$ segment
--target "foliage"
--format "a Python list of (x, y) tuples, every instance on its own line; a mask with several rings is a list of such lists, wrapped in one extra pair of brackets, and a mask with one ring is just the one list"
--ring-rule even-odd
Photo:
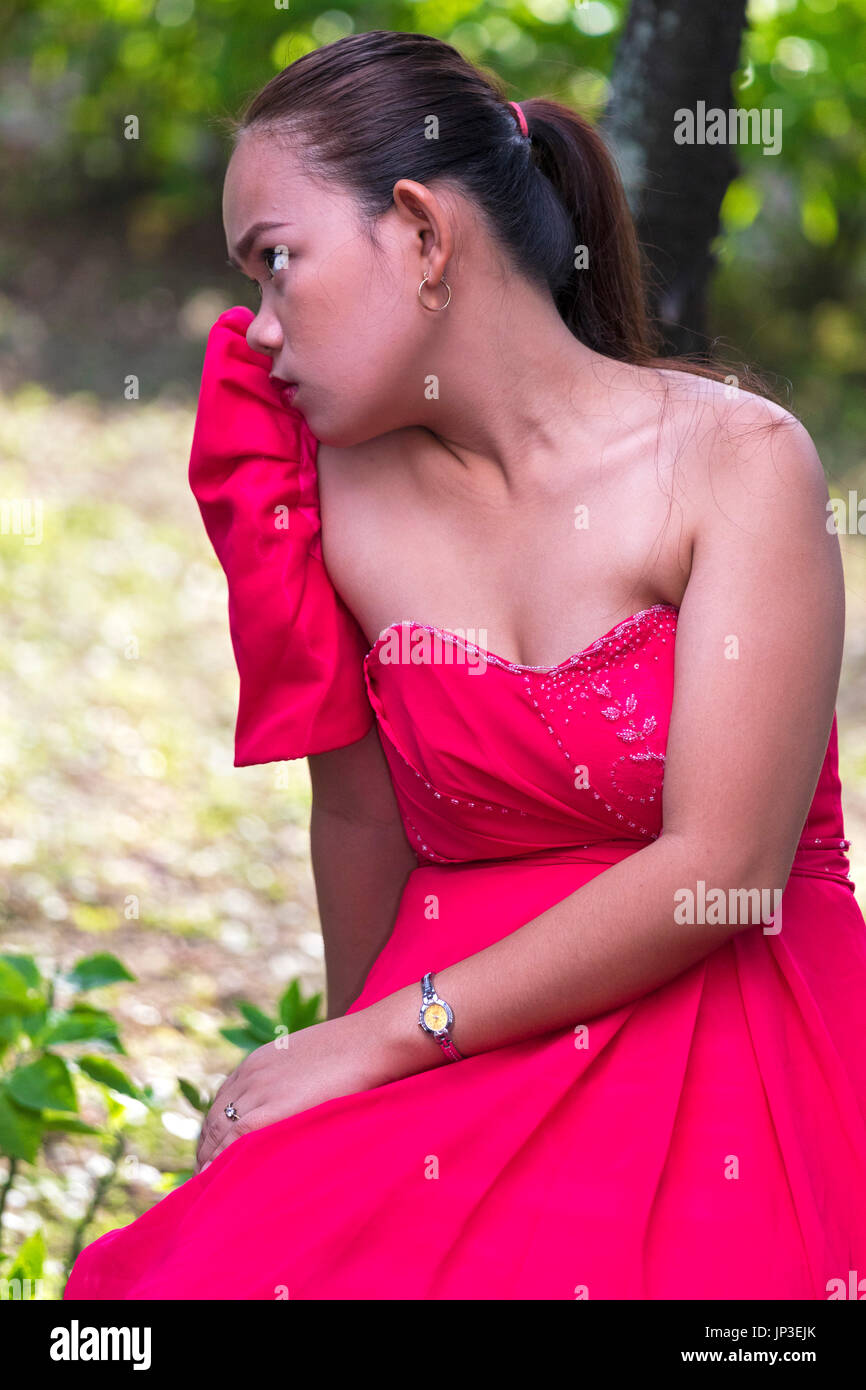
[[(114, 955), (102, 952), (79, 959), (69, 972), (43, 976), (33, 956), (10, 954), (0, 955), (0, 1155), (8, 1161), (8, 1172), (0, 1197), (0, 1261), (6, 1263), (2, 1251), (2, 1222), (4, 1209), (20, 1163), (34, 1164), (47, 1138), (58, 1133), (103, 1136), (112, 1140), (114, 1172), (124, 1146), (122, 1096), (149, 1104), (153, 1097), (149, 1087), (140, 1089), (106, 1052), (125, 1053), (112, 1013), (93, 1004), (86, 995), (105, 986), (136, 979)], [(40, 1231), (21, 1245), (4, 1279), (39, 1279), (44, 1259), (44, 1242)], [(103, 1120), (95, 1125), (81, 1115), (81, 1080), (94, 1084), (102, 1100)], [(83, 1236), (107, 1187), (103, 1179), (83, 1220), (74, 1230), (70, 1262), (80, 1248)]]
[(286, 1033), (292, 1033), (320, 1021), (321, 993), (317, 993), (306, 999), (302, 997), (299, 980), (293, 980), (279, 1000), (276, 1018), (271, 1018), (255, 1005), (245, 1000), (238, 1001), (237, 1006), (245, 1021), (245, 1027), (232, 1027), (220, 1029), (222, 1036), (248, 1053)]
[[(506, 0), (482, 6), (475, 0), (450, 0), (446, 5), (388, 0), (324, 11), (309, 0), (255, 8), (239, 0), (168, 0), (154, 8), (150, 0), (98, 0), (83, 8), (71, 0), (15, 5), (6, 29), (3, 60), (14, 85), (7, 98), (10, 111), (21, 107), (32, 118), (16, 121), (8, 159), (34, 158), (52, 181), (26, 180), (9, 189), (13, 198), (52, 197), (62, 204), (129, 196), (153, 235), (169, 234), (216, 194), (213, 179), (224, 151), (215, 118), (234, 113), (270, 76), (308, 51), (353, 32), (382, 29), (429, 32), (453, 44), (474, 62), (497, 71), (519, 96), (547, 91), (597, 117), (603, 108), (612, 57), (628, 14), (628, 0), (568, 4), (568, 0)], [(817, 246), (830, 244), (841, 206), (854, 207), (863, 172), (866, 63), (856, 61), (866, 10), (862, 0), (752, 0), (741, 70), (734, 83), (738, 102), (785, 109), (786, 168), (796, 175), (804, 235)], [(127, 139), (130, 115), (138, 120), (139, 138)], [(755, 149), (746, 154), (757, 169), (768, 166)], [(30, 81), (29, 96), (14, 82)], [(743, 203), (731, 217), (742, 223)]]
[[(94, 1134), (99, 1130), (81, 1119), (76, 1076), (85, 1075), (103, 1089), (110, 1111), (112, 1091), (138, 1099), (146, 1098), (118, 1065), (99, 1053), (79, 1052), (65, 1055), (57, 1049), (82, 1044), (124, 1053), (112, 1014), (93, 1005), (83, 994), (103, 984), (135, 979), (115, 957), (104, 952), (79, 961), (70, 974), (44, 979), (32, 956), (0, 955), (0, 1059), (3, 1065), (0, 1075), (0, 1154), (33, 1163), (45, 1134), (59, 1131)], [(71, 998), (59, 1008), (54, 1001), (64, 985), (72, 991)]]
[[(7, 1160), (7, 1174), (0, 1193), (0, 1298), (40, 1294), (46, 1243), (41, 1229), (22, 1242), (13, 1257), (2, 1253), (4, 1209), (22, 1163), (37, 1164), (47, 1139), (57, 1134), (94, 1136), (104, 1141), (111, 1157), (95, 1183), (85, 1213), (73, 1227), (66, 1262), (67, 1273), (86, 1242), (87, 1233), (121, 1171), (126, 1148), (124, 1097), (158, 1110), (151, 1086), (138, 1087), (108, 1053), (126, 1055), (113, 1014), (84, 997), (94, 990), (136, 979), (114, 955), (103, 951), (78, 960), (68, 972), (44, 976), (32, 956), (9, 954), (0, 955), (0, 1158)], [(297, 1031), (318, 1021), (322, 995), (303, 996), (298, 980), (293, 980), (280, 998), (275, 1020), (246, 1000), (237, 1003), (247, 1027), (221, 1029), (223, 1036), (248, 1052), (284, 1033)], [(177, 1088), (198, 1113), (206, 1114), (211, 1104), (191, 1081), (181, 1078)], [(90, 1104), (86, 1118), (82, 1113), (82, 1089), (95, 1090), (101, 1102), (102, 1116), (97, 1124)], [(190, 1177), (191, 1167), (164, 1174), (163, 1191)]]

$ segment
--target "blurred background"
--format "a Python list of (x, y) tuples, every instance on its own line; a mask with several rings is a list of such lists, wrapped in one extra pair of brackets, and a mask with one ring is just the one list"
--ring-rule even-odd
[[(674, 346), (705, 341), (760, 370), (817, 441), (832, 496), (844, 499), (848, 625), (838, 716), (846, 827), (858, 900), (866, 908), (866, 499), (866, 395), (866, 0), (754, 0), (748, 6), (617, 0), (446, 0), (320, 8), (306, 1), (254, 6), (246, 0), (5, 0), (0, 48), (0, 162), (5, 208), (0, 244), (0, 580), (5, 628), (0, 650), (0, 1277), (42, 1279), (42, 1296), (57, 1297), (75, 1246), (135, 1217), (189, 1172), (202, 1107), (227, 1072), (282, 1019), (290, 1028), (311, 1021), (325, 978), (307, 845), (308, 783), (305, 763), (232, 768), (237, 681), (227, 626), (225, 582), (185, 477), (206, 331), (225, 307), (256, 302), (255, 289), (227, 266), (220, 207), (226, 152), (219, 126), (276, 72), (307, 51), (357, 30), (420, 30), (443, 38), (503, 79), (513, 100), (541, 94), (570, 104), (608, 131), (659, 286)], [(694, 170), (664, 163), (658, 119), (685, 96), (715, 90), (727, 105), (782, 111), (784, 137), (778, 154), (745, 144)]]

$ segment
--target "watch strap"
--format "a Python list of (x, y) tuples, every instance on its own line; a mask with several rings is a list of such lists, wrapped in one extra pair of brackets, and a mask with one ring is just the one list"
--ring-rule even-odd
[[(446, 1057), (452, 1061), (464, 1060), (463, 1056), (457, 1049), (450, 1035), (448, 1023), (440, 1032), (433, 1032), (419, 1019), (423, 1031), (430, 1033), (440, 1047)], [(437, 995), (433, 985), (433, 972), (427, 972), (421, 980), (422, 998), (421, 1014), (429, 1003), (441, 1003), (446, 1009), (449, 1016), (453, 1016), (449, 1005)]]

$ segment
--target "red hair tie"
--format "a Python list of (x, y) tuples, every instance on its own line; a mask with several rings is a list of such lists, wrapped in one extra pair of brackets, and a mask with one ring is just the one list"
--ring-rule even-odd
[(519, 103), (511, 100), (509, 103), (515, 111), (517, 115), (521, 130), (524, 136), (528, 136), (528, 126), (525, 115)]

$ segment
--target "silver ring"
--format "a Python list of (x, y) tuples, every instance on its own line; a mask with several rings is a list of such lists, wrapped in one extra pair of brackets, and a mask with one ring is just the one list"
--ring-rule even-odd
[(234, 1121), (239, 1119), (239, 1113), (236, 1109), (233, 1103), (229, 1103), (224, 1109), (224, 1113), (229, 1120)]

